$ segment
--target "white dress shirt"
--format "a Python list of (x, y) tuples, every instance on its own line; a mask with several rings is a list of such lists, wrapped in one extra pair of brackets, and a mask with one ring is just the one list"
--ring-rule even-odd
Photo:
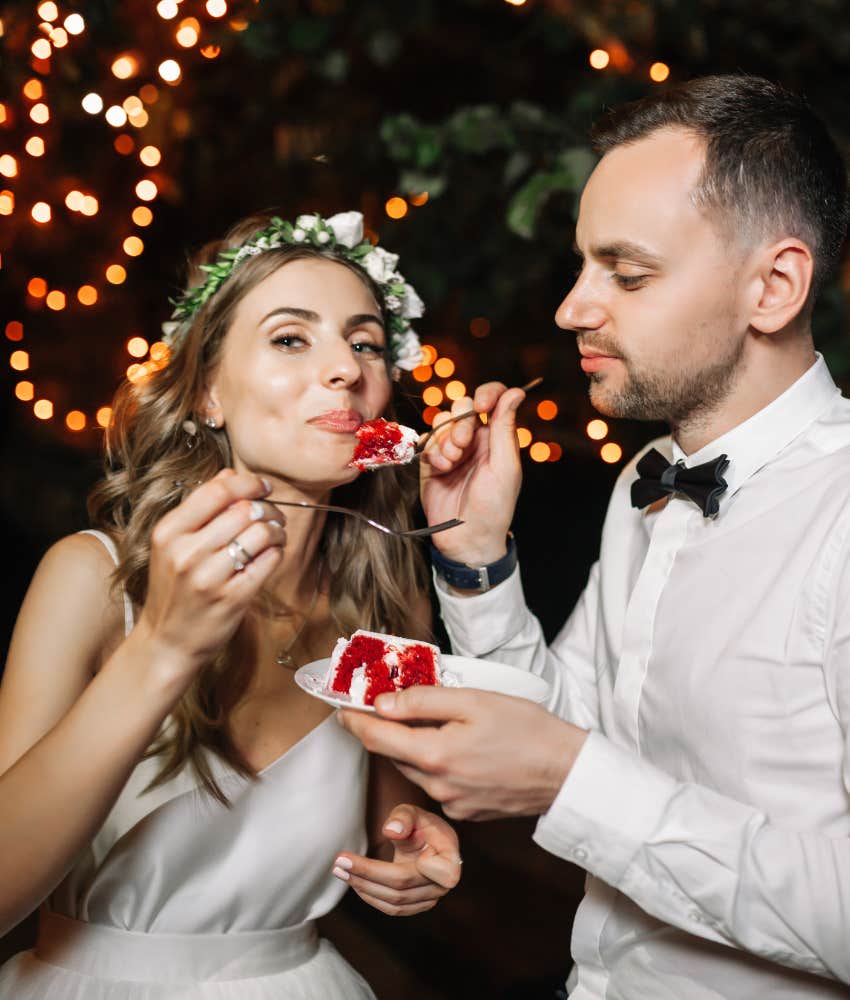
[[(488, 593), (466, 599), (437, 588), (454, 652), (506, 662), (540, 674), (552, 684), (551, 710), (592, 732), (554, 803), (538, 824), (534, 838), (543, 848), (588, 870), (586, 893), (575, 918), (569, 987), (572, 1000), (722, 1000), (847, 997), (850, 976), (850, 402), (841, 397), (821, 357), (793, 386), (753, 417), (685, 460), (692, 467), (726, 452), (730, 460), (718, 516), (710, 518), (681, 494), (641, 512), (629, 506), (636, 461), (625, 467), (614, 490), (603, 530), (600, 558), (572, 615), (550, 648), (525, 602), (518, 572)], [(684, 457), (669, 437), (652, 443), (673, 461)], [(553, 532), (561, 527), (555, 508), (550, 513)]]

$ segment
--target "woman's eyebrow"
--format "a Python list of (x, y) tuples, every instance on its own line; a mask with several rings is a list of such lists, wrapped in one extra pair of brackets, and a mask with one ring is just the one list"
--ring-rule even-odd
[(320, 322), (320, 315), (313, 311), (295, 307), (281, 307), (268, 313), (261, 321), (261, 324), (273, 316), (282, 315), (288, 315), (309, 322)]
[(364, 313), (351, 316), (346, 322), (346, 329), (351, 329), (358, 326), (369, 323), (374, 323), (383, 329), (384, 325), (380, 317), (374, 314), (368, 314)]

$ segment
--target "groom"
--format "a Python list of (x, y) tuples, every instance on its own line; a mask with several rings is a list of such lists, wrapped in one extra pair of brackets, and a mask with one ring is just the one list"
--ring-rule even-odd
[[(432, 523), (463, 510), (464, 526), (434, 538), (439, 599), (455, 652), (509, 663), (543, 676), (551, 685), (550, 713), (527, 701), (471, 690), (417, 688), (377, 700), (378, 715), (343, 712), (342, 723), (371, 750), (390, 756), (455, 818), (540, 815), (534, 838), (543, 848), (586, 869), (589, 877), (573, 928), (570, 997), (689, 1000), (846, 997), (850, 974), (850, 411), (811, 342), (813, 301), (839, 254), (847, 218), (846, 172), (833, 142), (802, 100), (759, 78), (723, 76), (700, 79), (613, 113), (594, 132), (601, 159), (583, 192), (575, 238), (583, 270), (556, 313), (557, 324), (575, 334), (593, 405), (606, 416), (667, 421), (671, 432), (624, 469), (611, 498), (598, 559), (579, 603), (549, 649), (524, 599), (509, 527), (521, 476), (513, 419), (523, 394), (492, 383), (478, 389), (473, 403), (489, 424), (458, 421), (437, 440), (423, 484), (423, 504)], [(562, 522), (555, 506), (547, 514), (555, 531)]]

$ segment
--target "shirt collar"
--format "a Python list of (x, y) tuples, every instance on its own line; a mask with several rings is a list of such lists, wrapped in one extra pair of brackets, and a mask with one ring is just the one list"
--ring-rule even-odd
[(816, 360), (807, 371), (782, 394), (747, 420), (687, 457), (676, 442), (672, 442), (673, 462), (682, 461), (687, 468), (712, 460), (724, 452), (731, 462), (723, 475), (727, 483), (727, 489), (720, 499), (721, 507), (746, 481), (773, 458), (822, 414), (829, 407), (840, 392), (833, 380), (822, 356), (817, 353)]

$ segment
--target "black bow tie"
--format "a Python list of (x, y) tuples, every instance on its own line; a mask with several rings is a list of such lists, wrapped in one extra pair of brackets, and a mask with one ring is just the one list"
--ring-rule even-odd
[(633, 507), (642, 508), (670, 494), (680, 493), (685, 495), (699, 506), (705, 517), (718, 514), (720, 496), (728, 487), (723, 475), (730, 462), (725, 453), (712, 461), (691, 468), (685, 467), (682, 460), (674, 464), (669, 463), (659, 451), (653, 448), (642, 457), (636, 467), (640, 478), (631, 484), (631, 502)]

